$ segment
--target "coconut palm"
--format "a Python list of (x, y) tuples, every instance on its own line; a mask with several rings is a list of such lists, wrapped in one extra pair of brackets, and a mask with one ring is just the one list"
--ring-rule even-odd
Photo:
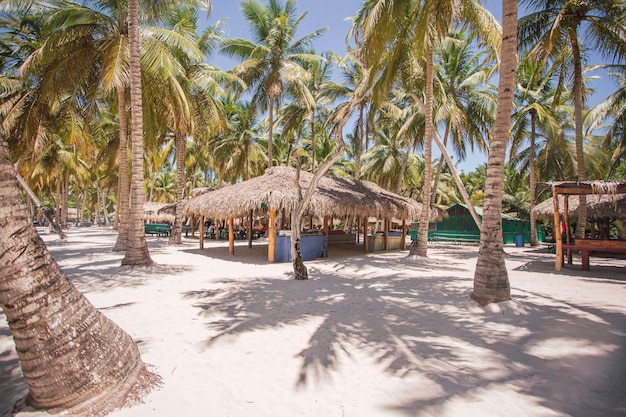
[[(487, 153), (487, 138), (494, 122), (495, 110), (495, 87), (488, 82), (495, 68), (492, 57), (484, 50), (477, 50), (472, 41), (462, 30), (451, 34), (435, 47), (435, 109), (437, 124), (443, 128), (443, 145), (446, 146), (451, 138), (454, 152), (460, 161), (465, 159), (468, 147), (471, 151), (479, 150)], [(433, 187), (437, 189), (445, 158), (440, 158)], [(432, 193), (434, 202), (436, 193)]]
[(140, 357), (139, 350), (129, 335), (124, 332), (95, 308), (70, 282), (50, 255), (32, 224), (27, 206), (23, 200), (3, 130), (0, 124), (0, 196), (5, 203), (0, 208), (0, 220), (5, 226), (0, 229), (0, 265), (4, 270), (0, 284), (0, 305), (7, 316), (24, 376), (29, 388), (31, 405), (54, 412), (65, 411), (72, 415), (92, 415), (105, 413), (123, 405), (130, 399), (130, 392), (140, 392), (155, 382), (157, 377), (148, 373)]
[[(558, 67), (562, 77), (572, 77), (574, 112), (577, 174), (579, 181), (584, 181), (586, 177), (583, 144), (583, 118), (585, 90), (583, 76), (583, 58), (588, 50), (592, 49), (611, 60), (625, 59), (626, 53), (625, 27), (626, 23), (626, 4), (619, 0), (594, 0), (588, 1), (566, 0), (527, 0), (526, 4), (531, 13), (521, 19), (519, 25), (520, 48), (545, 65), (549, 63)], [(581, 194), (576, 235), (580, 238), (585, 237), (586, 207), (585, 196)], [(565, 84), (562, 80), (560, 86)]]
[[(383, 76), (387, 84), (392, 82), (403, 66), (411, 65), (420, 57), (425, 60), (424, 75), (424, 105), (425, 128), (424, 154), (426, 168), (424, 190), (425, 204), (430, 204), (432, 173), (432, 140), (434, 132), (433, 113), (433, 51), (436, 43), (448, 34), (456, 21), (473, 26), (476, 33), (480, 33), (491, 46), (496, 46), (499, 41), (496, 20), (481, 6), (473, 1), (455, 0), (448, 1), (428, 0), (421, 1), (403, 0), (380, 0), (366, 2), (360, 11), (356, 23), (364, 30), (364, 41), (365, 59), (367, 63), (378, 62), (384, 58), (390, 71), (390, 76)], [(423, 210), (420, 219), (417, 242), (411, 249), (410, 255), (427, 256), (427, 234), (430, 210)], [(394, 44), (389, 52), (385, 53), (390, 43)]]
[(222, 51), (230, 56), (245, 60), (232, 71), (244, 80), (254, 91), (251, 101), (253, 106), (268, 112), (268, 167), (273, 165), (274, 112), (288, 83), (298, 94), (300, 99), (310, 107), (313, 100), (306, 86), (308, 74), (302, 63), (320, 61), (319, 55), (307, 53), (312, 43), (325, 29), (319, 29), (299, 39), (295, 39), (296, 32), (306, 13), (297, 17), (295, 0), (286, 0), (284, 4), (277, 0), (269, 0), (266, 7), (256, 0), (243, 0), (242, 11), (245, 19), (249, 25), (253, 41), (239, 38), (224, 41)]
[(510, 285), (504, 257), (502, 227), (502, 207), (504, 172), (504, 164), (506, 153), (506, 147), (509, 139), (513, 98), (513, 93), (515, 88), (517, 40), (517, 0), (502, 0), (502, 37), (500, 75), (498, 90), (498, 98), (496, 120), (494, 127), (494, 133), (489, 144), (489, 154), (488, 159), (480, 243), (476, 267), (474, 275), (474, 286), (472, 298), (482, 305), (506, 300), (510, 298)]
[(562, 132), (562, 128), (554, 116), (551, 108), (559, 104), (553, 102), (559, 97), (554, 94), (553, 73), (533, 60), (522, 59), (517, 72), (518, 81), (515, 96), (515, 111), (513, 115), (512, 140), (510, 152), (511, 160), (515, 162), (515, 156), (518, 152), (522, 143), (528, 139), (529, 143), (528, 151), (524, 153), (525, 157), (520, 160), (522, 168), (528, 166), (529, 176), (530, 210), (530, 223), (531, 227), (530, 238), (531, 246), (538, 246), (535, 215), (531, 212), (536, 203), (536, 184), (538, 175), (535, 168), (537, 135), (537, 128), (546, 128), (546, 136), (551, 137), (559, 136)]

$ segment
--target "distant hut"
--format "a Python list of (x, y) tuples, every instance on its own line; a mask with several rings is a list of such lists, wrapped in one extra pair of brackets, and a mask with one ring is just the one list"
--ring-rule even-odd
[[(289, 224), (289, 217), (299, 201), (299, 192), (296, 182), (296, 169), (282, 166), (269, 169), (264, 175), (239, 183), (190, 199), (185, 206), (185, 215), (215, 219), (248, 218), (248, 230), (251, 229), (251, 220), (256, 215), (267, 215), (271, 220), (274, 215), (280, 214), (285, 223)], [(368, 216), (387, 220), (387, 225), (392, 218), (401, 219), (403, 224), (419, 217), (423, 205), (414, 200), (386, 190), (373, 183), (349, 178), (325, 176), (321, 180), (306, 209), (306, 216), (321, 216), (326, 227), (328, 218), (347, 218), (358, 219), (358, 224), (366, 225)], [(313, 174), (301, 171), (300, 176), (300, 186), (304, 189), (309, 186)], [(389, 236), (385, 234), (384, 240), (389, 244)], [(274, 238), (273, 233), (269, 233), (270, 240)], [(268, 253), (268, 259), (273, 260), (273, 256)], [(251, 246), (251, 234), (248, 233)], [(325, 227), (326, 236), (329, 228)]]
[(163, 207), (167, 206), (167, 203), (149, 202), (144, 202), (144, 221), (147, 223), (174, 223), (175, 216), (171, 214), (165, 213), (160, 213), (160, 211)]

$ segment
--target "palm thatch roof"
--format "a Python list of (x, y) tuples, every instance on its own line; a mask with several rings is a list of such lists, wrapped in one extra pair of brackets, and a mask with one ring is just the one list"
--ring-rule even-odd
[(609, 180), (593, 180), (591, 181), (564, 181), (544, 183), (540, 183), (539, 186), (550, 188), (560, 194), (579, 195), (583, 194), (588, 195), (613, 195), (626, 193), (626, 182), (613, 181)]
[[(626, 194), (596, 194), (594, 195), (588, 195), (586, 199), (587, 207), (587, 215), (589, 219), (601, 220), (602, 219), (619, 219), (626, 220)], [(533, 213), (537, 220), (550, 221), (554, 221), (554, 213), (553, 198), (551, 197), (533, 208)], [(578, 195), (569, 195), (568, 202), (568, 216), (572, 218), (576, 216), (578, 211), (579, 201)], [(559, 209), (561, 214), (564, 214), (563, 210), (564, 204), (564, 195), (559, 194)]]
[[(176, 216), (177, 204), (175, 201), (174, 203), (167, 204), (162, 207), (158, 210), (158, 214), (169, 215)], [(194, 188), (191, 192), (191, 197), (195, 197), (206, 193), (214, 190), (214, 188), (208, 187), (200, 187)], [(182, 201), (183, 207), (188, 201), (190, 197), (187, 197)]]
[[(264, 175), (189, 199), (185, 207), (185, 215), (194, 215), (217, 219), (245, 216), (252, 210), (273, 207), (278, 211), (284, 210), (288, 213), (292, 212), (299, 200), (298, 190), (295, 182), (297, 170), (282, 166), (270, 168)], [(338, 217), (354, 216), (407, 219), (418, 219), (423, 205), (414, 200), (386, 190), (371, 182), (339, 177), (326, 176), (321, 179), (318, 187), (306, 209), (309, 214)], [(300, 182), (303, 192), (310, 184), (313, 174), (306, 172), (300, 172)]]
[(175, 220), (175, 216), (171, 214), (165, 213), (161, 213), (158, 211), (167, 205), (167, 203), (150, 202), (144, 202), (144, 220), (149, 223), (172, 222)]

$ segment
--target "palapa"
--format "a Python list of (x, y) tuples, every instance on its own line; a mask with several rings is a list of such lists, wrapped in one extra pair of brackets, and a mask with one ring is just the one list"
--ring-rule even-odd
[(160, 213), (160, 211), (163, 207), (167, 206), (167, 203), (149, 202), (144, 202), (144, 220), (149, 223), (172, 222), (174, 221), (175, 217), (174, 215), (166, 213)]
[[(587, 207), (587, 217), (593, 220), (616, 219), (626, 220), (626, 194), (607, 194), (597, 195), (588, 195), (586, 199)], [(532, 211), (537, 220), (550, 221), (554, 221), (554, 210), (553, 197), (551, 197), (534, 207)], [(569, 218), (576, 217), (578, 209), (579, 201), (578, 195), (569, 195), (568, 204), (568, 214)], [(563, 195), (559, 195), (559, 202), (560, 214), (563, 214), (564, 200)]]
[[(216, 190), (212, 192), (189, 199), (185, 207), (185, 215), (203, 216), (207, 218), (222, 219), (246, 216), (252, 210), (257, 211), (263, 208), (273, 207), (277, 211), (291, 213), (299, 200), (298, 190), (296, 184), (296, 169), (283, 166), (269, 168), (264, 175)], [(343, 217), (352, 216), (405, 219), (410, 220), (418, 218), (422, 208), (422, 204), (412, 199), (386, 190), (371, 182), (340, 177), (324, 176), (306, 209), (308, 213), (323, 216)], [(303, 192), (309, 185), (313, 175), (307, 172), (300, 171), (300, 182)]]

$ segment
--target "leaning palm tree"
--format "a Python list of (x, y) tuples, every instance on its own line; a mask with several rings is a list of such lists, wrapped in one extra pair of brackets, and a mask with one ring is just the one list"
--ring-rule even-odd
[(158, 377), (148, 372), (131, 337), (101, 313), (75, 288), (52, 258), (32, 225), (28, 208), (23, 199), (3, 131), (0, 124), (0, 197), (4, 203), (0, 208), (0, 222), (5, 226), (0, 229), (0, 266), (3, 270), (0, 286), (0, 305), (5, 312), (30, 393), (29, 400), (31, 405), (54, 412), (64, 411), (71, 415), (102, 415), (136, 398), (136, 393), (148, 388), (158, 381)]
[(283, 4), (278, 0), (270, 0), (265, 7), (258, 0), (243, 0), (242, 5), (242, 12), (249, 25), (254, 41), (239, 38), (224, 41), (222, 51), (230, 56), (245, 60), (241, 64), (233, 68), (233, 72), (244, 80), (255, 91), (250, 102), (263, 111), (268, 110), (268, 167), (273, 165), (274, 112), (288, 83), (305, 103), (312, 103), (313, 99), (306, 86), (308, 75), (302, 63), (319, 61), (322, 57), (307, 52), (313, 41), (327, 29), (319, 29), (299, 39), (295, 39), (296, 32), (306, 13), (296, 16), (296, 0), (288, 0)]
[[(583, 122), (584, 100), (583, 59), (587, 50), (592, 48), (610, 60), (623, 60), (626, 55), (625, 27), (626, 23), (626, 4), (620, 0), (592, 0), (588, 1), (568, 0), (527, 0), (526, 4), (531, 13), (521, 19), (519, 25), (520, 48), (524, 51), (529, 51), (530, 55), (544, 65), (551, 64), (557, 66), (562, 78), (572, 77), (575, 129), (576, 159), (578, 180), (583, 182), (586, 178), (583, 144)], [(584, 237), (586, 220), (586, 209), (585, 196), (581, 195), (580, 200), (576, 235), (580, 238)], [(565, 80), (561, 80), (560, 87), (565, 86)]]
[(496, 119), (494, 133), (490, 141), (485, 192), (484, 208), (479, 249), (474, 277), (474, 288), (472, 294), (472, 298), (482, 305), (506, 300), (510, 298), (510, 285), (504, 257), (502, 228), (502, 207), (504, 172), (504, 164), (506, 153), (506, 147), (509, 139), (513, 98), (513, 94), (515, 89), (517, 40), (517, 0), (503, 0), (502, 5), (502, 38), (500, 76), (498, 90), (498, 98)]

